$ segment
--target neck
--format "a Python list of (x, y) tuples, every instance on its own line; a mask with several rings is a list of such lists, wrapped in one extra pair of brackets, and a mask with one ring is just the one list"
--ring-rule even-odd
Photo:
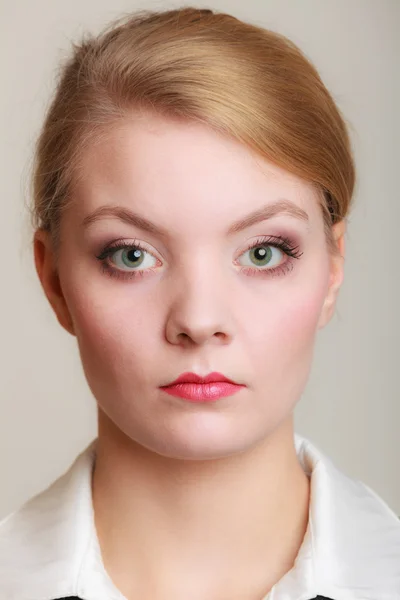
[(105, 568), (117, 587), (127, 598), (152, 597), (196, 598), (213, 597), (250, 598), (264, 595), (292, 567), (307, 529), (309, 504), (309, 480), (298, 461), (294, 444), (293, 420), (286, 422), (263, 442), (248, 452), (217, 460), (201, 461), (170, 459), (152, 452), (127, 438), (103, 413), (99, 411), (99, 433), (92, 485), (95, 523)]

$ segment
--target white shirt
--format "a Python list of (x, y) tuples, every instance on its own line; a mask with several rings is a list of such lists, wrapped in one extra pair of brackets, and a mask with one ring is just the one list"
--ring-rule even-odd
[[(381, 498), (361, 481), (351, 479), (335, 467), (331, 460), (306, 439), (295, 434), (296, 451), (303, 469), (311, 478), (309, 524), (293, 568), (282, 577), (262, 600), (308, 600), (320, 595), (336, 600), (400, 600), (400, 520)], [(96, 438), (77, 457), (68, 470), (48, 487), (0, 522), (0, 600), (49, 600), (76, 595), (83, 600), (126, 600), (115, 586), (105, 570), (95, 529), (91, 490), (91, 478), (96, 452)]]

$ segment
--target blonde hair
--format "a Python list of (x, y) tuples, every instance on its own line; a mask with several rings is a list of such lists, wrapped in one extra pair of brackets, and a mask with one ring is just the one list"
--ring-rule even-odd
[(98, 35), (84, 37), (80, 44), (73, 44), (73, 54), (61, 69), (58, 83), (37, 143), (34, 166), (32, 218), (34, 227), (48, 230), (58, 248), (62, 212), (73, 198), (73, 185), (79, 175), (80, 160), (86, 147), (102, 137), (109, 127), (131, 117), (139, 110), (154, 111), (161, 116), (198, 121), (245, 144), (266, 159), (313, 184), (319, 192), (328, 242), (332, 249), (332, 225), (345, 218), (349, 210), (355, 182), (355, 171), (348, 133), (343, 117), (315, 68), (295, 44), (280, 34), (244, 22), (228, 14), (191, 7), (183, 7), (176, 10), (160, 11), (140, 10), (113, 23)]

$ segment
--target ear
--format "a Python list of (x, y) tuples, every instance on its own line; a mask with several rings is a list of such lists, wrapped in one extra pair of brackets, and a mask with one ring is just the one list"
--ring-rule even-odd
[(39, 229), (35, 233), (33, 242), (34, 252), (35, 267), (45, 294), (50, 304), (54, 311), (59, 322), (71, 335), (75, 335), (73, 323), (62, 289), (56, 265), (55, 253), (54, 253), (52, 240), (49, 232)]
[(345, 239), (344, 238), (346, 230), (346, 223), (344, 219), (332, 226), (332, 233), (335, 244), (338, 250), (337, 254), (331, 254), (330, 259), (330, 279), (328, 291), (322, 308), (318, 325), (318, 329), (322, 328), (330, 321), (333, 316), (339, 291), (344, 278)]

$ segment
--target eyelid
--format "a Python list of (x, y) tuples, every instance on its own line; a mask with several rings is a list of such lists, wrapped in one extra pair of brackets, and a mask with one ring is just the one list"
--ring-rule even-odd
[[(288, 257), (283, 263), (271, 268), (260, 268), (248, 266), (242, 266), (240, 272), (252, 277), (260, 277), (271, 278), (285, 275), (293, 270), (295, 260), (301, 257), (304, 252), (299, 252), (300, 244), (296, 245), (296, 243), (290, 236), (280, 235), (276, 236), (270, 235), (262, 235), (247, 244), (245, 249), (240, 252), (238, 256), (239, 257), (256, 247), (267, 246), (275, 248)], [(150, 255), (157, 259), (153, 253), (147, 248), (145, 243), (137, 240), (132, 242), (125, 239), (115, 240), (106, 246), (97, 258), (101, 263), (101, 268), (102, 272), (110, 277), (123, 280), (132, 280), (145, 277), (151, 273), (157, 272), (157, 267), (150, 267), (143, 269), (126, 270), (110, 265), (106, 259), (111, 255), (121, 249), (134, 247), (143, 250)]]
[(276, 235), (263, 235), (257, 237), (253, 242), (249, 242), (245, 249), (239, 254), (240, 257), (242, 253), (254, 248), (262, 245), (274, 247), (279, 249), (286, 254), (294, 258), (299, 258), (304, 252), (299, 252), (300, 244), (298, 244), (288, 236), (282, 235), (274, 236)]
[[(301, 246), (297, 241), (297, 239), (288, 234), (274, 235), (271, 234), (267, 235), (260, 235), (245, 244), (242, 249), (238, 254), (239, 256), (248, 249), (260, 244), (267, 244), (279, 246), (282, 242), (288, 248), (292, 247), (297, 249)], [(142, 248), (154, 256), (158, 252), (154, 252), (147, 243), (137, 239), (127, 240), (127, 238), (119, 238), (110, 242), (103, 247), (100, 253), (95, 256), (101, 260), (101, 257), (108, 254), (113, 250), (117, 250), (123, 248), (137, 247)]]
[[(263, 245), (277, 248), (278, 249), (289, 257), (296, 259), (301, 257), (304, 252), (299, 252), (300, 245), (295, 243), (288, 236), (278, 236), (270, 235), (268, 236), (262, 235), (250, 242), (238, 253), (237, 258), (241, 256), (246, 252)], [(121, 249), (130, 248), (134, 247), (143, 250), (158, 260), (157, 256), (148, 248), (146, 243), (138, 240), (128, 241), (123, 238), (118, 240), (115, 240), (106, 246), (96, 257), (98, 260), (103, 261), (114, 253)]]
[(114, 252), (118, 251), (120, 249), (135, 247), (142, 249), (157, 258), (154, 254), (152, 250), (150, 250), (146, 243), (135, 239), (132, 241), (127, 241), (126, 238), (122, 238), (113, 241), (105, 246), (100, 253), (96, 255), (96, 259), (102, 260)]

